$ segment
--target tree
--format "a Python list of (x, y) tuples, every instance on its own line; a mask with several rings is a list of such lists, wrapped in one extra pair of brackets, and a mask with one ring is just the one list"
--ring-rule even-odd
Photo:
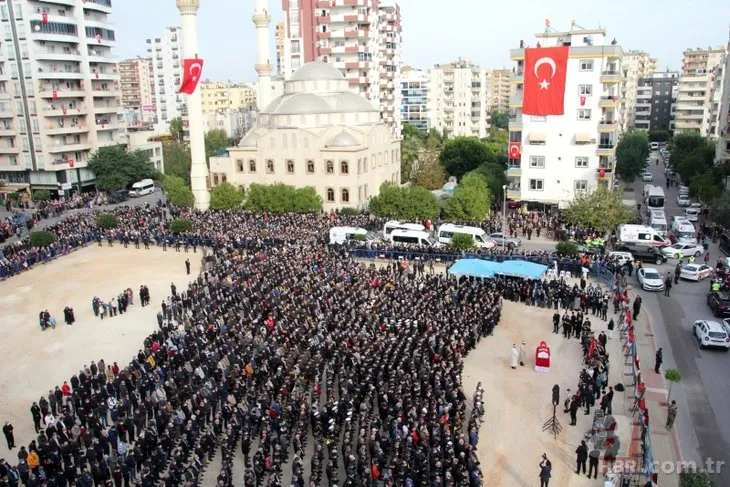
[(585, 227), (592, 227), (598, 230), (606, 232), (616, 228), (620, 224), (636, 222), (638, 216), (634, 210), (625, 206), (622, 201), (622, 194), (618, 191), (612, 191), (600, 186), (592, 192), (577, 196), (568, 208), (562, 211), (566, 221), (574, 225)]
[(669, 368), (665, 372), (665, 378), (669, 384), (669, 387), (667, 399), (667, 403), (671, 403), (670, 402), (672, 387), (674, 383), (679, 383), (682, 379), (682, 375), (678, 370)]
[(231, 184), (227, 182), (224, 182), (211, 190), (210, 207), (213, 210), (227, 210), (237, 208), (242, 205), (244, 198), (244, 192), (236, 188)]
[(418, 166), (419, 156), (423, 148), (423, 142), (420, 138), (413, 136), (403, 137), (401, 144), (401, 158), (400, 162), (401, 166), (401, 183), (406, 183), (412, 180), (414, 169)]
[(170, 231), (177, 234), (187, 232), (192, 229), (193, 226), (191, 221), (186, 219), (173, 219), (170, 224)]
[(248, 189), (246, 193), (245, 204), (246, 209), (257, 212), (284, 213), (314, 213), (321, 212), (323, 207), (323, 203), (321, 198), (314, 189), (308, 187), (302, 188), (298, 188), (280, 183), (270, 185), (252, 184)]
[(40, 230), (42, 231), (36, 231), (30, 232), (29, 237), (29, 241), (32, 247), (36, 247), (37, 248), (50, 246), (55, 240), (55, 235), (51, 232)]
[(626, 133), (620, 140), (616, 149), (616, 171), (624, 181), (633, 182), (636, 177), (640, 175), (646, 166), (646, 161), (649, 156), (650, 152), (648, 139), (646, 133), (638, 131)]
[(191, 190), (182, 178), (175, 176), (166, 176), (163, 181), (162, 186), (165, 193), (171, 204), (175, 206), (188, 208), (193, 206), (195, 199)]
[(100, 214), (96, 219), (95, 223), (98, 228), (103, 229), (110, 229), (118, 227), (118, 219), (116, 215), (109, 213)]
[(141, 151), (127, 151), (121, 146), (111, 146), (98, 149), (88, 162), (88, 168), (96, 174), (96, 186), (100, 189), (109, 192), (126, 188), (135, 182), (145, 179), (156, 179), (160, 176), (146, 154)]
[(167, 141), (163, 143), (163, 149), (164, 171), (166, 176), (175, 176), (181, 178), (185, 181), (186, 185), (190, 186), (191, 155), (189, 147), (179, 142), (173, 141)]
[(474, 247), (474, 239), (472, 235), (460, 233), (455, 233), (452, 237), (450, 247), (460, 252), (470, 249)]
[(726, 191), (721, 196), (714, 204), (711, 208), (711, 216), (713, 221), (725, 228), (730, 228), (730, 192)]
[(176, 117), (171, 120), (169, 126), (169, 130), (171, 135), (179, 142), (183, 142), (184, 132), (184, 123), (181, 117)]
[(468, 174), (477, 174), (483, 176), (486, 180), (489, 186), (491, 194), (495, 197), (497, 196), (501, 197), (503, 192), (502, 187), (508, 183), (508, 180), (503, 167), (495, 163), (486, 163)]
[(478, 174), (472, 173), (466, 175), (460, 182), (455, 191), (452, 197), (448, 199), (444, 208), (445, 216), (451, 220), (458, 221), (478, 222), (483, 221), (491, 206), (492, 198), (486, 178)]
[(312, 187), (304, 187), (295, 189), (293, 197), (292, 208), (292, 212), (301, 214), (314, 213), (321, 213), (323, 209), (323, 200)]
[(648, 131), (648, 140), (651, 142), (668, 142), (671, 137), (669, 131), (665, 130), (657, 130), (653, 131)]
[(499, 129), (507, 130), (509, 122), (509, 113), (502, 112), (495, 110), (490, 113), (490, 125)]
[(572, 257), (578, 254), (578, 248), (575, 243), (570, 241), (565, 240), (559, 242), (556, 246), (556, 253), (561, 256)]
[(495, 161), (490, 161), (489, 151), (484, 143), (475, 137), (458, 137), (453, 139), (448, 139), (444, 144), (440, 157), (441, 164), (449, 175), (460, 178), (468, 172), (473, 170), (485, 163)]
[(446, 173), (439, 159), (440, 151), (437, 138), (429, 136), (426, 141), (426, 146), (419, 152), (417, 166), (412, 175), (413, 182), (418, 185), (430, 190), (436, 190), (442, 188), (446, 180)]
[(381, 217), (412, 221), (421, 221), (427, 219), (435, 219), (439, 213), (438, 201), (434, 195), (425, 188), (417, 186), (405, 188), (401, 188), (388, 181), (381, 185), (378, 195), (370, 199), (369, 207), (372, 214)]
[(33, 192), (33, 200), (36, 201), (46, 201), (51, 199), (51, 193), (49, 190), (41, 189), (42, 190), (37, 190)]
[(709, 205), (713, 203), (719, 198), (723, 191), (722, 183), (725, 181), (717, 177), (713, 168), (700, 174), (697, 174), (691, 178), (689, 186), (693, 194), (702, 202)]
[(679, 474), (679, 487), (715, 487), (715, 484), (704, 470), (699, 470), (695, 468), (688, 468)]
[(679, 134), (672, 139), (671, 159), (672, 167), (684, 182), (690, 182), (694, 176), (701, 174), (713, 168), (714, 164), (715, 148), (714, 143), (703, 137), (698, 134)]
[(205, 134), (205, 139), (206, 162), (208, 162), (210, 157), (218, 155), (220, 151), (226, 149), (232, 145), (232, 142), (229, 138), (225, 130), (221, 129), (212, 129)]

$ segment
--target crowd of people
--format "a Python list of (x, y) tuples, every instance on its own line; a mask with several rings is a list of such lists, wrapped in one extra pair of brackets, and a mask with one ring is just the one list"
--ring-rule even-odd
[[(129, 306), (134, 304), (134, 291), (130, 288), (122, 291), (117, 295), (106, 301), (103, 300), (95, 296), (92, 300), (91, 304), (94, 315), (102, 320), (106, 317), (114, 317), (118, 314), (124, 314)], [(141, 294), (146, 286), (142, 286), (140, 292)]]

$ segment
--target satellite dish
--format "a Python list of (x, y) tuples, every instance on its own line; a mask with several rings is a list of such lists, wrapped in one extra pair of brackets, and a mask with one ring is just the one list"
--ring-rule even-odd
[(37, 32), (41, 30), (41, 26), (38, 24), (37, 23), (34, 27), (34, 30)]

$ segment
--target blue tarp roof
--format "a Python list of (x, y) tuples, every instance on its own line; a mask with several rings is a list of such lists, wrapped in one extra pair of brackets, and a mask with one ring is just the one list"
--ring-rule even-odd
[(449, 274), (460, 276), (470, 276), (484, 278), (491, 278), (496, 274), (534, 279), (540, 278), (548, 268), (547, 266), (526, 261), (520, 260), (511, 260), (500, 263), (479, 259), (458, 259), (449, 269)]

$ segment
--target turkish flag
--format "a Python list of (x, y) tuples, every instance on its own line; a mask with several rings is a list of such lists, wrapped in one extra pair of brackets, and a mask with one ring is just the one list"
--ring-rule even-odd
[(509, 159), (520, 159), (521, 153), (521, 144), (518, 142), (510, 142), (509, 145), (508, 151), (508, 155)]
[(564, 98), (569, 47), (550, 47), (546, 48), (525, 48), (524, 95), (522, 111), (525, 115), (543, 116), (564, 114)]
[(580, 99), (580, 104), (581, 106), (585, 106), (586, 101), (586, 97), (585, 96), (581, 96)]
[(189, 95), (194, 93), (202, 74), (203, 60), (198, 58), (193, 59), (184, 59), (183, 74), (183, 79), (178, 93), (184, 93)]
[(48, 14), (47, 12), (43, 12), (42, 17), (42, 22), (43, 24), (47, 24), (48, 22)]

